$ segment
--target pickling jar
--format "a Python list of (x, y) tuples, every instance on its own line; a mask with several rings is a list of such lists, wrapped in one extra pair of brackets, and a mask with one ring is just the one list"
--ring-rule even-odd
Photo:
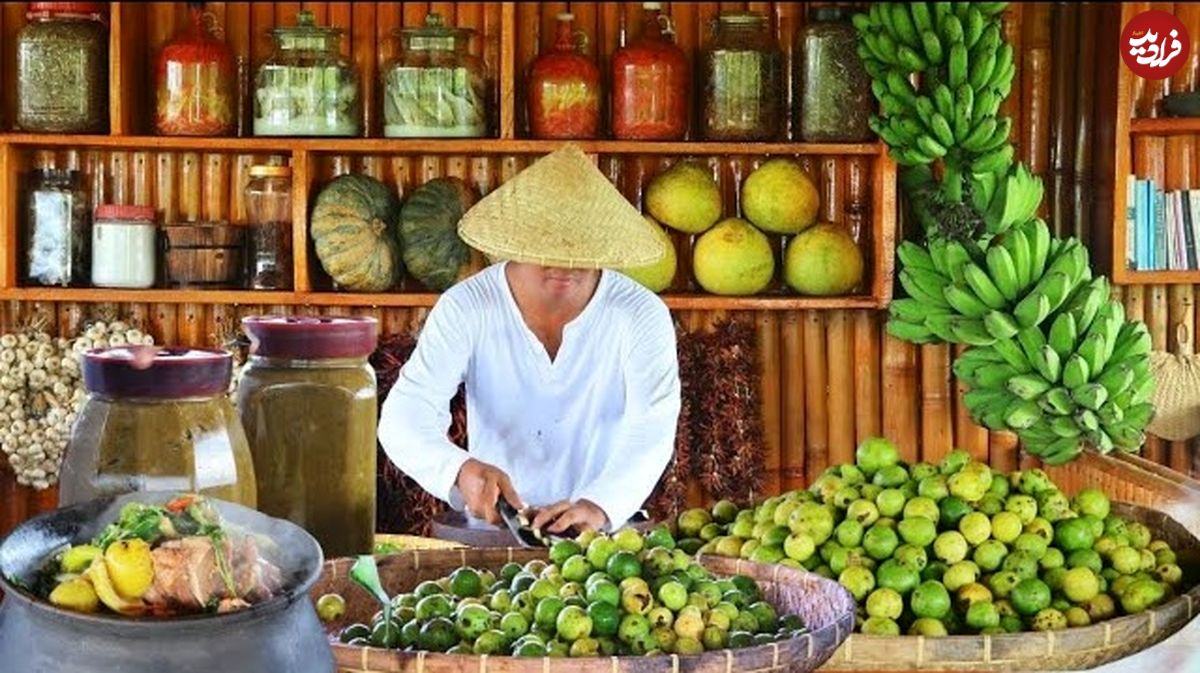
[(640, 33), (630, 44), (617, 50), (612, 57), (612, 86), (611, 125), (614, 138), (634, 140), (678, 140), (684, 138), (688, 129), (691, 74), (687, 57), (673, 41), (674, 29), (670, 18), (661, 13), (661, 3), (644, 2)]
[(423, 26), (401, 28), (394, 33), (400, 44), (397, 57), (381, 69), (383, 97), (384, 136), (391, 137), (479, 137), (486, 135), (488, 115), (486, 100), (487, 90), (483, 61), (468, 52), (472, 30), (447, 26), (439, 13), (429, 13)]
[(724, 141), (767, 141), (777, 139), (783, 131), (784, 100), (783, 55), (777, 41), (770, 31), (770, 25), (765, 15), (749, 12), (721, 14), (713, 24), (713, 36), (702, 52), (703, 107), (701, 118), (701, 133), (705, 140)]
[(372, 551), (376, 517), (377, 398), (375, 373), (368, 360), (377, 343), (377, 322), (373, 318), (272, 316), (243, 318), (242, 326), (251, 343), (250, 356), (237, 389), (237, 405), (254, 457), (260, 512), (287, 519), (307, 529), (320, 542), (327, 558), (354, 555)]
[(181, 136), (227, 136), (234, 131), (236, 106), (234, 94), (235, 88), (236, 68), (232, 51), (221, 38), (214, 14), (203, 12), (203, 3), (190, 3), (189, 26), (184, 32), (166, 44), (159, 53), (156, 70), (156, 104), (155, 129), (160, 135)]
[(233, 357), (226, 351), (179, 348), (159, 348), (148, 368), (135, 368), (133, 350), (125, 346), (89, 351), (83, 356), (82, 375), (88, 396), (72, 428), (60, 479), (60, 507), (101, 497), (143, 491), (171, 491), (194, 492), (252, 507), (257, 505), (254, 465), (241, 423), (228, 397)]
[(601, 88), (599, 67), (586, 55), (587, 35), (574, 29), (574, 14), (560, 13), (557, 17), (556, 40), (551, 51), (536, 58), (530, 66), (527, 89), (529, 129), (532, 137), (549, 139), (596, 138), (599, 132)]
[(108, 33), (105, 23), (108, 3), (88, 2), (30, 2), (27, 15), (28, 22), (16, 37), (16, 126), (25, 131), (52, 133), (98, 133), (106, 131), (108, 119)]
[(858, 35), (850, 20), (852, 13), (840, 6), (820, 6), (810, 11), (810, 19), (796, 41), (796, 126), (800, 139), (806, 142), (862, 142), (872, 138), (869, 121), (874, 108), (871, 80), (857, 52)]

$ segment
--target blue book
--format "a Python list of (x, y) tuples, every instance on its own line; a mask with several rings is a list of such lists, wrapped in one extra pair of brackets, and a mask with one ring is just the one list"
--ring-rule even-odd
[(1154, 260), (1154, 270), (1168, 270), (1167, 238), (1166, 231), (1166, 200), (1164, 191), (1155, 186), (1154, 195), (1154, 239), (1155, 243)]
[(1150, 269), (1152, 259), (1150, 229), (1149, 225), (1150, 181), (1140, 179), (1137, 181), (1135, 211), (1137, 248), (1136, 253), (1136, 269), (1142, 271)]

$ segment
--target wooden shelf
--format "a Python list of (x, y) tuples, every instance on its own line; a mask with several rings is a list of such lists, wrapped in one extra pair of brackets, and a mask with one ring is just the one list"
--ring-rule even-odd
[(1161, 285), (1178, 284), (1200, 284), (1200, 270), (1150, 271), (1140, 271), (1122, 268), (1113, 270), (1112, 276), (1115, 283), (1126, 285), (1144, 285), (1157, 284)]
[(1200, 133), (1200, 117), (1165, 117), (1163, 118), (1137, 118), (1130, 121), (1129, 133), (1133, 134), (1164, 135), (1187, 134)]
[[(0, 300), (97, 303), (223, 304), (240, 305), (278, 305), (397, 307), (432, 307), (439, 294), (410, 292), (382, 293), (256, 291), (247, 290), (133, 289), (29, 287), (0, 289)], [(802, 310), (825, 309), (868, 309), (881, 307), (872, 296), (812, 297), (789, 295), (767, 295), (747, 297), (730, 297), (701, 294), (667, 294), (662, 297), (669, 308), (679, 310)]]

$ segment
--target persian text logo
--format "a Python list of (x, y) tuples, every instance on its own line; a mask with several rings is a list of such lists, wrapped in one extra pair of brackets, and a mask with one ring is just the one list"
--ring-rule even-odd
[(1164, 11), (1150, 10), (1138, 14), (1126, 24), (1121, 34), (1120, 45), (1121, 57), (1133, 73), (1147, 80), (1160, 80), (1174, 75), (1187, 62), (1191, 46), (1191, 41), (1186, 28), (1173, 14)]

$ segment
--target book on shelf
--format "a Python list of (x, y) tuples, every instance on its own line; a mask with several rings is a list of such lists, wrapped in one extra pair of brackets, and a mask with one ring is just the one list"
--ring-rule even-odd
[(1196, 249), (1200, 241), (1200, 189), (1165, 190), (1153, 180), (1131, 177), (1127, 185), (1126, 230), (1126, 254), (1128, 268), (1140, 271), (1183, 271), (1200, 270), (1200, 252)]

